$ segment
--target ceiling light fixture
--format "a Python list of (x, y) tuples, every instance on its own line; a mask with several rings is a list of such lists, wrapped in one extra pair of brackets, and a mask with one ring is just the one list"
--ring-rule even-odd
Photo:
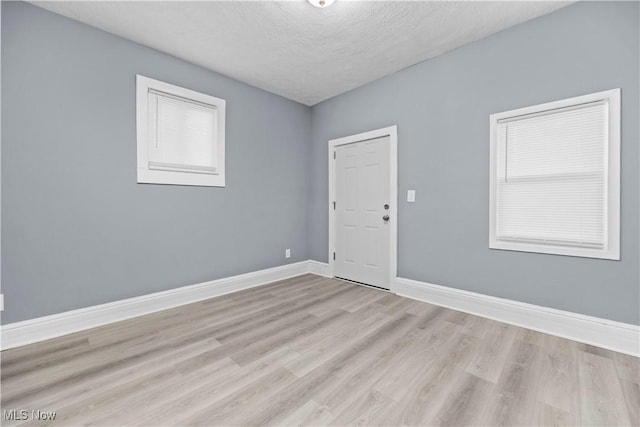
[(307, 0), (314, 6), (320, 8), (325, 8), (329, 6), (334, 3), (335, 0)]

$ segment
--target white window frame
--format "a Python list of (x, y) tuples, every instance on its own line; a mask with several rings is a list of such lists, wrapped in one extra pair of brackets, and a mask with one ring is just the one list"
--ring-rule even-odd
[[(496, 249), (595, 258), (615, 260), (620, 260), (620, 88), (542, 104), (503, 112), (490, 115), (490, 211), (489, 248)], [(538, 244), (523, 242), (498, 240), (496, 223), (497, 217), (497, 188), (498, 148), (497, 128), (500, 120), (574, 106), (599, 101), (605, 101), (608, 106), (608, 139), (607, 216), (607, 243), (604, 248), (586, 248)]]
[[(136, 111), (137, 133), (137, 183), (143, 183), (179, 185), (225, 187), (225, 116), (226, 100), (143, 76), (136, 75)], [(163, 165), (159, 169), (158, 165), (150, 164), (149, 157), (150, 137), (151, 133), (149, 129), (150, 123), (149, 95), (150, 91), (163, 93), (173, 97), (177, 97), (187, 102), (203, 104), (216, 110), (217, 126), (216, 138), (211, 142), (216, 145), (218, 165), (209, 173), (205, 173), (180, 165)]]

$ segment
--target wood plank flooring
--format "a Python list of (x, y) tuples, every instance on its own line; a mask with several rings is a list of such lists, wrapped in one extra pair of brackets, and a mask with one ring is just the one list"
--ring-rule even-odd
[[(529, 425), (640, 425), (640, 359), (450, 310), (337, 280), (307, 275), (3, 352), (1, 356), (1, 401), (3, 410), (25, 410), (27, 419), (13, 420), (3, 411), (2, 425), (66, 426), (71, 425), (224, 425), (228, 426), (297, 425)], [(34, 419), (32, 410), (56, 413), (55, 419)]]

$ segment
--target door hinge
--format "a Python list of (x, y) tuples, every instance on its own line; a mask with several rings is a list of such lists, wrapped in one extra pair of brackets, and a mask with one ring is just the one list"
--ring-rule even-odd
[(333, 201), (333, 208), (335, 211), (336, 207), (336, 203), (337, 202)]
[(333, 252), (333, 260), (337, 259), (336, 258), (336, 254), (337, 253)]
[(334, 150), (333, 155), (334, 161), (336, 158), (336, 153)]

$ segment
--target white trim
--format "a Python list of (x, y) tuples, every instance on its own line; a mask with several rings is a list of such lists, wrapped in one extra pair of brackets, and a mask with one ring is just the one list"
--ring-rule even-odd
[[(0, 349), (4, 350), (25, 345), (175, 307), (309, 273), (331, 278), (328, 264), (312, 260), (308, 260), (231, 277), (80, 309), (0, 326)], [(495, 320), (640, 357), (640, 326), (509, 300), (403, 278), (396, 278), (393, 291), (398, 295)]]
[(329, 272), (329, 267), (327, 263), (324, 263), (313, 260), (308, 260), (308, 266), (309, 264), (308, 271), (309, 273), (329, 278), (333, 278), (332, 277)]
[[(140, 75), (136, 75), (136, 119), (137, 141), (137, 183), (201, 186), (225, 187), (225, 144), (226, 100), (184, 88)], [(165, 167), (159, 170), (150, 166), (148, 150), (149, 144), (149, 92), (159, 92), (206, 105), (216, 111), (216, 133), (217, 163), (214, 173), (196, 173), (188, 168)]]
[[(620, 141), (621, 105), (620, 101), (621, 93), (619, 88), (517, 109), (490, 115), (490, 201), (489, 248), (508, 250), (615, 260), (620, 260)], [(498, 167), (497, 163), (497, 124), (501, 121), (516, 117), (554, 110), (569, 108), (579, 105), (592, 103), (601, 102), (608, 104), (608, 150), (607, 209), (608, 225), (607, 244), (604, 249), (564, 246), (558, 246), (524, 242), (498, 240), (496, 233), (496, 193), (497, 179), (496, 172)]]
[(392, 292), (397, 274), (397, 247), (398, 213), (398, 159), (397, 152), (398, 146), (397, 125), (391, 126), (341, 138), (330, 140), (328, 144), (329, 191), (328, 208), (329, 230), (328, 277), (334, 277), (334, 266), (333, 253), (335, 250), (335, 212), (332, 204), (335, 199), (335, 172), (334, 151), (337, 146), (388, 136), (390, 141), (389, 146), (390, 204), (390, 215), (392, 219), (391, 223), (389, 240), (390, 246), (389, 257), (390, 255), (389, 272), (389, 287)]
[(96, 327), (171, 308), (250, 288), (305, 274), (309, 271), (309, 261), (290, 264), (174, 289), (65, 312), (0, 326), (0, 349), (4, 350), (29, 344)]
[(535, 305), (476, 293), (472, 292), (403, 278), (396, 278), (396, 294), (444, 307), (553, 335), (635, 356), (640, 356), (640, 326)]

